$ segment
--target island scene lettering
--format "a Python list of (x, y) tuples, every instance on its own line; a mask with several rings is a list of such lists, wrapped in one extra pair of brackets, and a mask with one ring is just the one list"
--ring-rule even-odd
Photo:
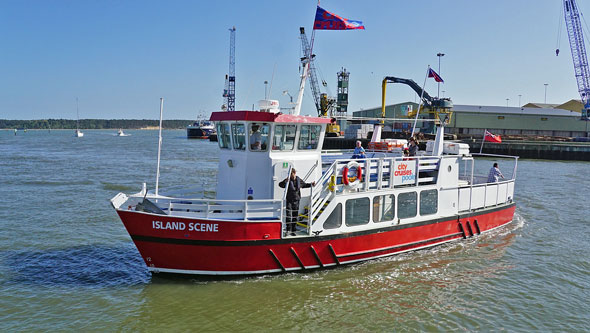
[(177, 230), (181, 231), (188, 230), (186, 231), (209, 232), (218, 232), (218, 224), (206, 223), (191, 222), (187, 224), (188, 223), (182, 222), (177, 222), (171, 221), (173, 222), (152, 221), (152, 228), (158, 230)]

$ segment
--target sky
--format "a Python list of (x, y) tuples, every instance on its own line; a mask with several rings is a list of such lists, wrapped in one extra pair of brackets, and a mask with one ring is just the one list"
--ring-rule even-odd
[[(295, 96), (298, 90), (301, 49), (299, 26), (305, 27), (310, 38), (317, 4), (315, 0), (207, 1), (100, 0), (0, 0), (0, 119), (34, 119), (57, 118), (75, 119), (78, 97), (80, 118), (123, 119), (157, 119), (159, 115), (159, 97), (164, 98), (164, 119), (192, 119), (219, 110), (224, 101), (222, 95), (229, 64), (229, 28), (236, 26), (236, 109), (249, 110), (268, 93), (270, 98), (279, 100), (282, 107), (289, 107), (289, 98), (283, 91)], [(545, 101), (556, 104), (579, 98), (560, 0), (498, 0), (494, 1), (386, 0), (321, 0), (321, 7), (346, 18), (364, 22), (365, 30), (333, 31), (316, 31), (314, 48), (320, 81), (325, 80), (329, 86), (323, 90), (334, 96), (337, 91), (337, 72), (344, 68), (350, 72), (349, 112), (379, 106), (381, 102), (381, 80), (386, 76), (410, 78), (422, 85), (429, 64), (438, 72), (440, 52), (440, 74), (445, 81), (439, 89), (456, 104), (514, 106)], [(387, 104), (417, 101), (416, 95), (408, 86), (389, 84), (387, 90)], [(302, 107), (302, 114), (316, 115), (308, 83)], [(590, 14), (590, 1), (578, 0), (580, 12)], [(425, 87), (432, 96), (437, 94), (436, 83), (430, 78)], [(561, 53), (555, 56), (558, 40)]]

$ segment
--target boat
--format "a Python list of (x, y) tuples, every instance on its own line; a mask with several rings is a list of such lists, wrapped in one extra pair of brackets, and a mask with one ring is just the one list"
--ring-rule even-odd
[(83, 137), (84, 135), (85, 134), (78, 129), (77, 128), (74, 134), (74, 137)]
[(76, 98), (76, 109), (77, 113), (76, 128), (74, 135), (74, 137), (78, 137), (77, 138), (85, 136), (84, 135), (84, 134), (79, 128), (79, 113), (78, 102), (78, 98)]
[[(178, 192), (162, 193), (148, 191), (144, 183), (142, 190), (135, 194), (119, 193), (110, 200), (150, 272), (204, 275), (247, 275), (305, 271), (350, 264), (477, 237), (511, 223), (515, 212), (514, 190), (518, 157), (470, 153), (468, 145), (444, 141), (444, 128), (450, 109), (439, 112), (436, 139), (427, 144), (427, 149), (414, 157), (404, 156), (397, 144), (375, 145), (385, 149), (367, 150), (365, 158), (353, 159), (351, 151), (323, 151), (322, 146), (330, 119), (281, 113), (277, 110), (213, 112), (209, 120), (217, 126), (219, 156), (216, 194), (214, 200), (191, 192), (187, 189)], [(303, 181), (315, 185), (301, 190), (301, 199), (294, 232), (288, 231), (288, 224), (293, 222), (287, 209), (286, 190), (278, 185), (290, 174), (294, 168)], [(476, 174), (481, 162), (488, 170), (491, 165), (490, 159), (507, 159), (513, 166), (512, 174), (499, 181), (489, 182), (487, 175)], [(261, 145), (250, 145), (249, 136), (258, 131), (261, 135)]]
[(123, 137), (125, 136), (129, 136), (129, 134), (125, 134), (122, 129), (119, 129), (116, 135), (117, 136)]
[(187, 138), (202, 139), (208, 139), (211, 135), (216, 134), (214, 125), (211, 121), (205, 120), (198, 120), (191, 124), (186, 127), (187, 133)]

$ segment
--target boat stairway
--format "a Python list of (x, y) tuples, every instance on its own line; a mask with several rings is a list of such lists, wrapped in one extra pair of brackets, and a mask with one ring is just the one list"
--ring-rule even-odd
[[(299, 222), (297, 222), (298, 225), (307, 228), (308, 224), (307, 221), (309, 221), (309, 206), (305, 206), (305, 211), (303, 214), (299, 214)], [(326, 201), (322, 206), (318, 212), (314, 217), (312, 221), (312, 225), (324, 211), (331, 201)]]

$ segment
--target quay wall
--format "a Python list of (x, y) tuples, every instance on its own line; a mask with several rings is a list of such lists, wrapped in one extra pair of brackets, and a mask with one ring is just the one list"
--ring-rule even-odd
[[(519, 156), (520, 158), (539, 159), (564, 160), (569, 160), (590, 161), (590, 143), (582, 142), (566, 142), (544, 141), (506, 141), (499, 143), (485, 142), (482, 153)], [(333, 138), (325, 138), (324, 142), (323, 149), (354, 149), (357, 139)], [(479, 152), (481, 145), (481, 140), (471, 139), (458, 141), (469, 144), (471, 153)], [(370, 139), (359, 139), (362, 143), (363, 147), (367, 147)], [(420, 143), (420, 150), (425, 150), (425, 142)]]
[[(590, 161), (590, 143), (582, 142), (566, 142), (544, 141), (510, 141), (506, 140), (501, 143), (497, 143), (485, 142), (482, 153), (519, 156), (520, 158), (539, 159), (564, 160), (569, 160)], [(481, 140), (471, 140), (460, 141), (470, 145), (471, 152), (479, 152), (481, 145)]]

